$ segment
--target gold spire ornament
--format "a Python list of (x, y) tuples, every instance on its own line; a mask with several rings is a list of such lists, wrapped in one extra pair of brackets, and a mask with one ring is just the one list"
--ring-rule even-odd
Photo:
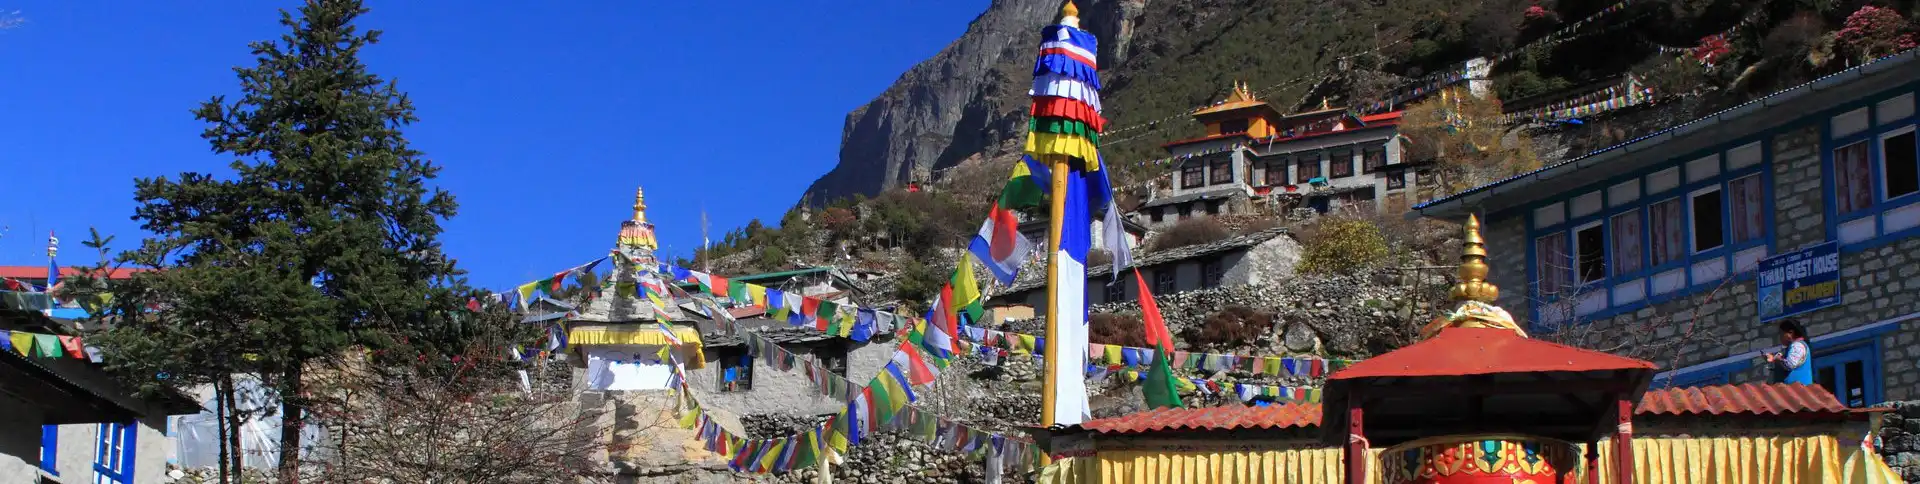
[(636, 193), (633, 207), (634, 213), (632, 220), (636, 222), (646, 223), (645, 212), (646, 207), (644, 199), (644, 192), (643, 188), (636, 188)]
[(1079, 10), (1072, 0), (1068, 0), (1063, 6), (1061, 10), (1061, 18), (1058, 24), (1076, 28), (1079, 28), (1079, 21), (1078, 16)]
[(1499, 294), (1499, 288), (1486, 280), (1489, 268), (1485, 261), (1487, 256), (1485, 242), (1480, 233), (1480, 224), (1476, 216), (1470, 215), (1464, 225), (1463, 251), (1457, 273), (1458, 281), (1450, 290), (1451, 300), (1458, 304), (1456, 308), (1437, 317), (1421, 330), (1421, 339), (1431, 338), (1446, 328), (1486, 328), (1511, 330), (1526, 338), (1528, 334), (1516, 323), (1509, 312), (1493, 304)]

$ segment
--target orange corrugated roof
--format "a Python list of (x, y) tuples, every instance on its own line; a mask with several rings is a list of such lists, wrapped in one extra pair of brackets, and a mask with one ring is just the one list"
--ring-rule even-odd
[[(38, 266), (0, 266), (0, 278), (40, 279), (47, 277), (48, 267), (44, 265)], [(145, 272), (152, 269), (138, 268), (118, 268), (111, 271), (108, 278), (113, 279), (122, 279), (131, 277), (134, 273)], [(60, 275), (64, 277), (77, 275), (81, 273), (82, 267), (60, 267)]]
[(1637, 370), (1649, 373), (1657, 367), (1650, 362), (1528, 338), (1509, 330), (1486, 328), (1448, 328), (1431, 338), (1376, 357), (1360, 361), (1329, 376), (1330, 381), (1366, 378), (1455, 376), (1539, 372), (1575, 372), (1621, 370)]
[[(1634, 412), (1638, 416), (1768, 415), (1789, 416), (1843, 416), (1856, 412), (1840, 403), (1827, 389), (1812, 385), (1754, 383), (1650, 390), (1644, 394)], [(1125, 434), (1176, 431), (1220, 431), (1242, 429), (1275, 429), (1317, 427), (1322, 423), (1322, 406), (1316, 402), (1259, 407), (1238, 405), (1204, 408), (1164, 408), (1118, 417), (1090, 420), (1081, 426), (1101, 434)]]
[(1210, 431), (1245, 429), (1278, 429), (1319, 426), (1321, 418), (1321, 405), (1316, 403), (1263, 406), (1232, 405), (1206, 408), (1162, 408), (1120, 417), (1091, 420), (1081, 425), (1086, 429), (1105, 434), (1118, 434), (1189, 430)]
[(1814, 385), (1758, 383), (1752, 384), (1720, 385), (1653, 390), (1645, 393), (1636, 407), (1636, 415), (1719, 415), (1730, 414), (1779, 415), (1813, 413), (1827, 413), (1842, 414), (1851, 411), (1828, 390)]
[(1266, 101), (1252, 100), (1242, 100), (1240, 101), (1226, 102), (1197, 110), (1192, 113), (1193, 116), (1200, 116), (1204, 115), (1231, 111), (1246, 108), (1264, 106), (1268, 105)]

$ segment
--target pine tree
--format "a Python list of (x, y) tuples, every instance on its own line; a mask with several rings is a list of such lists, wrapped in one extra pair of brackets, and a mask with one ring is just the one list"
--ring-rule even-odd
[[(380, 31), (359, 31), (352, 22), (367, 10), (359, 0), (308, 0), (294, 13), (282, 11), (280, 23), (290, 31), (277, 40), (251, 43), (256, 64), (236, 69), (242, 88), (237, 101), (217, 95), (194, 112), (197, 118), (210, 124), (202, 135), (217, 153), (234, 156), (231, 175), (195, 173), (136, 181), (137, 219), (154, 236), (125, 258), (164, 269), (141, 281), (142, 298), (160, 309), (141, 316), (114, 338), (123, 350), (137, 354), (143, 349), (220, 349), (215, 355), (188, 354), (170, 364), (181, 369), (219, 362), (211, 371), (252, 371), (265, 378), (281, 398), (280, 483), (298, 483), (299, 444), (306, 417), (302, 377), (309, 364), (335, 358), (355, 343), (379, 347), (414, 337), (413, 346), (455, 348), (464, 331), (455, 312), (468, 298), (452, 262), (441, 254), (439, 221), (456, 212), (451, 194), (426, 185), (440, 169), (408, 145), (400, 130), (416, 120), (411, 102), (393, 83), (369, 72), (358, 58), (361, 50), (378, 42)], [(122, 307), (128, 315), (141, 309)]]

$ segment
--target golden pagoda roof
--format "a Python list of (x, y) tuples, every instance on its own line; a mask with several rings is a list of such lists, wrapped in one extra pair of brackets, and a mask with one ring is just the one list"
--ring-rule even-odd
[(1244, 82), (1235, 82), (1229, 96), (1221, 103), (1194, 111), (1193, 116), (1202, 116), (1222, 113), (1251, 108), (1264, 107), (1268, 109), (1273, 109), (1269, 103), (1259, 100)]

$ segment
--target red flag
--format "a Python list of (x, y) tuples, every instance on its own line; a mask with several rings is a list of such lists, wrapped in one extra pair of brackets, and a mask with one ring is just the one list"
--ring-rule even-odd
[(898, 355), (904, 355), (904, 358), (897, 358), (893, 361), (904, 371), (910, 385), (923, 385), (933, 382), (937, 377), (914, 344), (902, 344)]
[(944, 320), (940, 322), (943, 330), (948, 336), (957, 338), (960, 333), (957, 328), (958, 309), (953, 302), (953, 287), (950, 282), (942, 286), (940, 301), (940, 307), (935, 309)]
[(466, 306), (467, 309), (472, 312), (480, 312), (481, 309), (481, 305), (477, 298), (470, 298)]
[(1173, 340), (1167, 328), (1148, 287), (1138, 269), (1136, 267), (1135, 272), (1140, 294), (1139, 301), (1142, 310), (1143, 320), (1148, 346), (1158, 349), (1170, 350), (1175, 347)]
[(730, 287), (728, 279), (717, 275), (709, 275), (709, 292), (715, 296), (727, 296)]

